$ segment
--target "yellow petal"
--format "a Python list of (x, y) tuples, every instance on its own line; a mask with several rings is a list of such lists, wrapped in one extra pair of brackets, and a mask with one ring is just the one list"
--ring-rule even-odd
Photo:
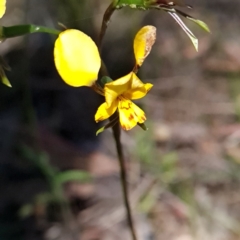
[(69, 29), (61, 33), (55, 43), (54, 52), (54, 59), (56, 67), (60, 75), (66, 83), (70, 85), (75, 87), (84, 86), (91, 86), (97, 78), (101, 63), (100, 56), (96, 45), (90, 37), (82, 32), (78, 30), (73, 29)]
[(104, 92), (107, 105), (110, 106), (111, 106), (114, 101), (115, 101), (117, 97), (121, 95), (129, 89), (131, 88), (131, 81), (132, 75), (133, 73), (131, 72), (123, 77), (109, 83), (105, 84), (104, 88)]
[(2, 18), (5, 13), (6, 9), (6, 0), (0, 0), (0, 18)]
[(141, 28), (140, 30), (136, 35), (134, 41), (134, 52), (136, 60), (136, 64), (139, 68), (142, 65), (145, 59), (148, 55), (149, 54), (156, 39), (156, 28), (153, 26), (149, 26), (151, 25)]
[(133, 73), (131, 80), (131, 85), (130, 89), (123, 93), (123, 96), (128, 99), (138, 99), (144, 97), (152, 87), (153, 85), (149, 83), (145, 84), (137, 77), (135, 73)]
[(117, 101), (116, 101), (109, 107), (108, 108), (106, 103), (101, 104), (97, 111), (95, 115), (95, 121), (97, 122), (102, 121), (108, 118), (116, 111), (117, 107)]
[(120, 123), (123, 129), (125, 130), (129, 130), (136, 126), (138, 122), (139, 123), (143, 123), (146, 120), (145, 113), (136, 105), (131, 101), (127, 99), (123, 98), (120, 99), (118, 106)]

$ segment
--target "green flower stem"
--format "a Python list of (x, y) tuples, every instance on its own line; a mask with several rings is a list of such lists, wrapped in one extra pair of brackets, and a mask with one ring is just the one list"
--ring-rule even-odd
[(0, 38), (2, 39), (15, 37), (24, 35), (34, 33), (38, 33), (40, 32), (53, 34), (57, 35), (61, 32), (57, 30), (41, 26), (31, 25), (17, 25), (15, 26), (6, 27), (2, 26), (0, 30)]
[(112, 15), (116, 8), (115, 5), (117, 4), (114, 2), (112, 2), (106, 10), (103, 17), (101, 29), (100, 33), (98, 47), (99, 45), (99, 50), (101, 50), (102, 42), (105, 34)]
[[(128, 223), (130, 229), (131, 237), (132, 235), (132, 240), (137, 240), (137, 237), (136, 232), (134, 227), (132, 214), (129, 201), (128, 190), (127, 175), (126, 170), (124, 165), (125, 161), (121, 141), (121, 131), (119, 123), (112, 125), (113, 135), (117, 151), (118, 158), (120, 169), (120, 176), (122, 189), (124, 205), (125, 206)], [(102, 41), (106, 32), (110, 19), (113, 13), (116, 9), (117, 3), (118, 5), (118, 0), (114, 0), (109, 6), (105, 12), (103, 17), (101, 29), (99, 39), (98, 46), (100, 54), (101, 53)], [(103, 76), (109, 76), (107, 67), (106, 66), (102, 60), (102, 64), (101, 68), (100, 73)], [(119, 114), (120, 113), (116, 112), (109, 118), (110, 122), (116, 121), (116, 119), (119, 119)]]
[[(121, 132), (120, 125), (118, 124), (116, 124), (112, 127), (114, 139), (115, 141), (117, 152), (120, 168), (121, 186), (122, 184), (123, 196), (124, 203), (126, 210), (127, 214), (127, 218), (129, 226), (131, 232), (132, 240), (137, 240), (137, 237), (133, 222), (132, 212), (130, 206), (128, 192), (128, 190), (127, 175), (125, 167), (125, 162), (122, 145), (121, 142)], [(110, 121), (117, 117), (116, 116), (116, 114), (118, 118), (118, 112), (115, 113), (115, 114), (110, 117)]]
[[(125, 207), (130, 230), (132, 238), (132, 240), (137, 240), (137, 237), (136, 232), (134, 227), (132, 214), (129, 201), (128, 190), (127, 175), (124, 164), (125, 161), (121, 142), (121, 131), (119, 123), (118, 123), (112, 126), (113, 134), (117, 151), (118, 158), (120, 169), (120, 176), (124, 203)], [(102, 60), (102, 65), (100, 73), (104, 76), (109, 76), (107, 68), (104, 62)], [(117, 118), (118, 122), (119, 122), (119, 114), (117, 111), (109, 118), (110, 123), (116, 121)]]
[[(132, 240), (137, 240), (137, 237), (133, 222), (132, 214), (129, 201), (128, 192), (127, 174), (125, 169), (124, 162), (125, 162), (121, 141), (121, 130), (119, 124), (119, 123), (112, 125), (113, 135), (116, 146), (118, 158), (120, 169), (120, 176), (122, 189), (123, 195), (124, 205), (126, 210), (127, 218), (129, 225), (130, 233), (131, 231)], [(102, 64), (101, 68), (100, 73), (103, 76), (109, 76), (107, 67), (106, 66), (104, 62), (102, 60)], [(116, 118), (119, 122), (119, 116), (118, 112), (115, 112), (110, 118), (110, 123), (116, 121)]]
[(118, 0), (117, 2), (117, 6), (119, 7), (123, 7), (127, 5), (131, 5), (134, 8), (141, 7), (139, 8), (144, 8), (146, 5), (146, 3), (149, 3), (145, 0)]

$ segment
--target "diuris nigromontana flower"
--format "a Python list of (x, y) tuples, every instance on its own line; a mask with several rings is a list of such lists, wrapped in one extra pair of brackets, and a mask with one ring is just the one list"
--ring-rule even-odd
[(99, 107), (95, 116), (96, 122), (102, 121), (109, 118), (118, 108), (120, 124), (124, 130), (129, 130), (136, 126), (139, 123), (143, 123), (146, 119), (145, 113), (135, 104), (131, 100), (143, 98), (152, 87), (152, 84), (149, 83), (143, 84), (133, 71), (125, 76), (118, 79), (109, 83), (106, 83), (104, 87), (104, 94), (106, 102), (105, 102)]
[(144, 26), (136, 35), (134, 41), (134, 51), (136, 62), (135, 66), (132, 72), (114, 81), (105, 84), (104, 89), (105, 102), (99, 107), (95, 116), (95, 121), (98, 122), (106, 119), (110, 117), (118, 108), (120, 124), (124, 130), (129, 130), (136, 126), (137, 124), (141, 124), (145, 122), (146, 118), (145, 114), (142, 109), (141, 109), (130, 100), (139, 99), (145, 96), (152, 87), (153, 85), (149, 83), (144, 84), (135, 74), (146, 58), (150, 52), (155, 41), (156, 37), (156, 28), (152, 26)]
[[(144, 26), (136, 35), (134, 41), (134, 51), (136, 63), (132, 71), (128, 74), (114, 81), (106, 83), (98, 92), (105, 96), (106, 102), (100, 106), (95, 116), (97, 122), (102, 121), (110, 117), (118, 109), (119, 113), (120, 123), (123, 129), (130, 130), (139, 123), (143, 123), (146, 119), (144, 112), (130, 100), (138, 99), (144, 97), (152, 87), (151, 83), (144, 84), (136, 75), (136, 73), (150, 52), (156, 38), (156, 28), (152, 26)], [(54, 52), (54, 58), (56, 67), (60, 75), (66, 83), (74, 87), (85, 86), (93, 86), (97, 78), (101, 63), (101, 59), (96, 45), (91, 38), (81, 31), (73, 29), (62, 31), (55, 43)]]

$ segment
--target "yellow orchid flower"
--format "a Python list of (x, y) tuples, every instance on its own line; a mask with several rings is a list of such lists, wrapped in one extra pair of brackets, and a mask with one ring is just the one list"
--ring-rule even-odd
[(118, 108), (119, 114), (119, 118), (121, 126), (125, 130), (129, 130), (136, 126), (139, 123), (143, 123), (146, 119), (145, 113), (138, 106), (133, 103), (130, 99), (139, 99), (145, 96), (152, 87), (153, 85), (149, 83), (144, 84), (136, 75), (133, 71), (125, 76), (119, 79), (105, 84), (104, 89), (104, 93), (106, 102), (99, 107), (95, 116), (95, 121), (97, 122), (102, 121), (110, 117)]
[(106, 102), (100, 106), (95, 116), (97, 122), (102, 121), (108, 118), (118, 109), (120, 123), (123, 129), (129, 130), (138, 124), (142, 124), (146, 120), (145, 113), (136, 105), (131, 100), (143, 98), (152, 87), (152, 84), (144, 84), (135, 74), (150, 52), (156, 38), (156, 28), (152, 26), (144, 26), (136, 35), (134, 41), (134, 51), (136, 62), (135, 66), (132, 72), (117, 80), (107, 83), (101, 88), (98, 84), (94, 84), (97, 79), (99, 70), (101, 65), (101, 60), (99, 52), (96, 45), (91, 38), (79, 30), (71, 29), (63, 31), (56, 40), (54, 48), (54, 59), (56, 67), (60, 75), (66, 83), (74, 87), (85, 86), (92, 86), (99, 93), (105, 96)]
[(101, 65), (101, 59), (96, 45), (90, 37), (84, 33), (78, 30), (74, 29), (69, 29), (60, 33), (55, 43), (54, 50), (54, 59), (56, 67), (60, 75), (65, 82), (71, 86), (75, 87), (86, 86), (92, 86), (97, 79), (99, 70)]
[[(139, 99), (145, 96), (152, 87), (153, 85), (149, 83), (144, 84), (135, 74), (143, 63), (146, 57), (147, 57), (151, 50), (156, 38), (156, 28), (153, 26), (144, 26), (136, 35), (134, 41), (134, 51), (136, 62), (135, 66), (133, 71), (121, 78), (111, 82), (109, 82), (104, 85), (103, 94), (105, 97), (105, 102), (99, 107), (95, 116), (95, 121), (97, 122), (102, 121), (110, 117), (118, 108), (120, 124), (124, 130), (129, 130), (136, 126), (137, 124), (141, 124), (145, 122), (146, 118), (145, 114), (142, 109), (141, 109), (130, 100)], [(97, 134), (101, 132), (108, 127), (112, 125), (108, 123), (108, 125), (100, 129)], [(115, 120), (112, 124), (116, 124)]]
[(0, 18), (2, 18), (5, 13), (6, 9), (6, 0), (0, 0)]

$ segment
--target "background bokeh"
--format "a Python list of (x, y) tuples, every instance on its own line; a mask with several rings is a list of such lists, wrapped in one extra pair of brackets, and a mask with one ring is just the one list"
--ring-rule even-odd
[[(139, 11), (125, 8), (114, 13), (103, 43), (103, 58), (113, 79), (117, 79), (130, 71), (135, 63), (132, 48), (134, 35), (143, 25), (150, 24), (157, 27), (157, 39), (152, 51), (141, 68), (139, 75), (142, 81), (154, 83), (154, 87), (146, 97), (137, 102), (146, 112), (148, 119), (146, 123), (149, 129), (146, 133), (137, 127), (129, 132), (123, 132), (122, 140), (127, 161), (126, 166), (129, 176), (129, 188), (139, 240), (196, 240), (240, 240), (240, 69), (240, 2), (229, 0), (194, 1), (188, 0), (193, 9), (185, 11), (206, 22), (212, 31), (210, 35), (189, 21), (184, 21), (199, 39), (199, 52), (195, 51), (190, 41), (173, 19), (166, 13), (158, 11)], [(30, 36), (9, 39), (1, 43), (0, 53), (12, 68), (7, 74), (13, 87), (8, 88), (0, 84), (0, 240), (35, 240), (39, 239), (56, 240), (87, 240), (130, 239), (123, 207), (114, 142), (109, 129), (96, 138), (95, 134), (100, 125), (95, 124), (93, 116), (103, 99), (89, 88), (72, 88), (64, 84), (56, 72), (53, 61), (53, 45), (56, 37), (45, 34), (34, 34)], [(61, 29), (60, 23), (69, 28), (78, 28), (97, 40), (103, 14), (111, 0), (8, 0), (6, 13), (0, 23), (7, 26), (16, 24), (31, 23)]]

